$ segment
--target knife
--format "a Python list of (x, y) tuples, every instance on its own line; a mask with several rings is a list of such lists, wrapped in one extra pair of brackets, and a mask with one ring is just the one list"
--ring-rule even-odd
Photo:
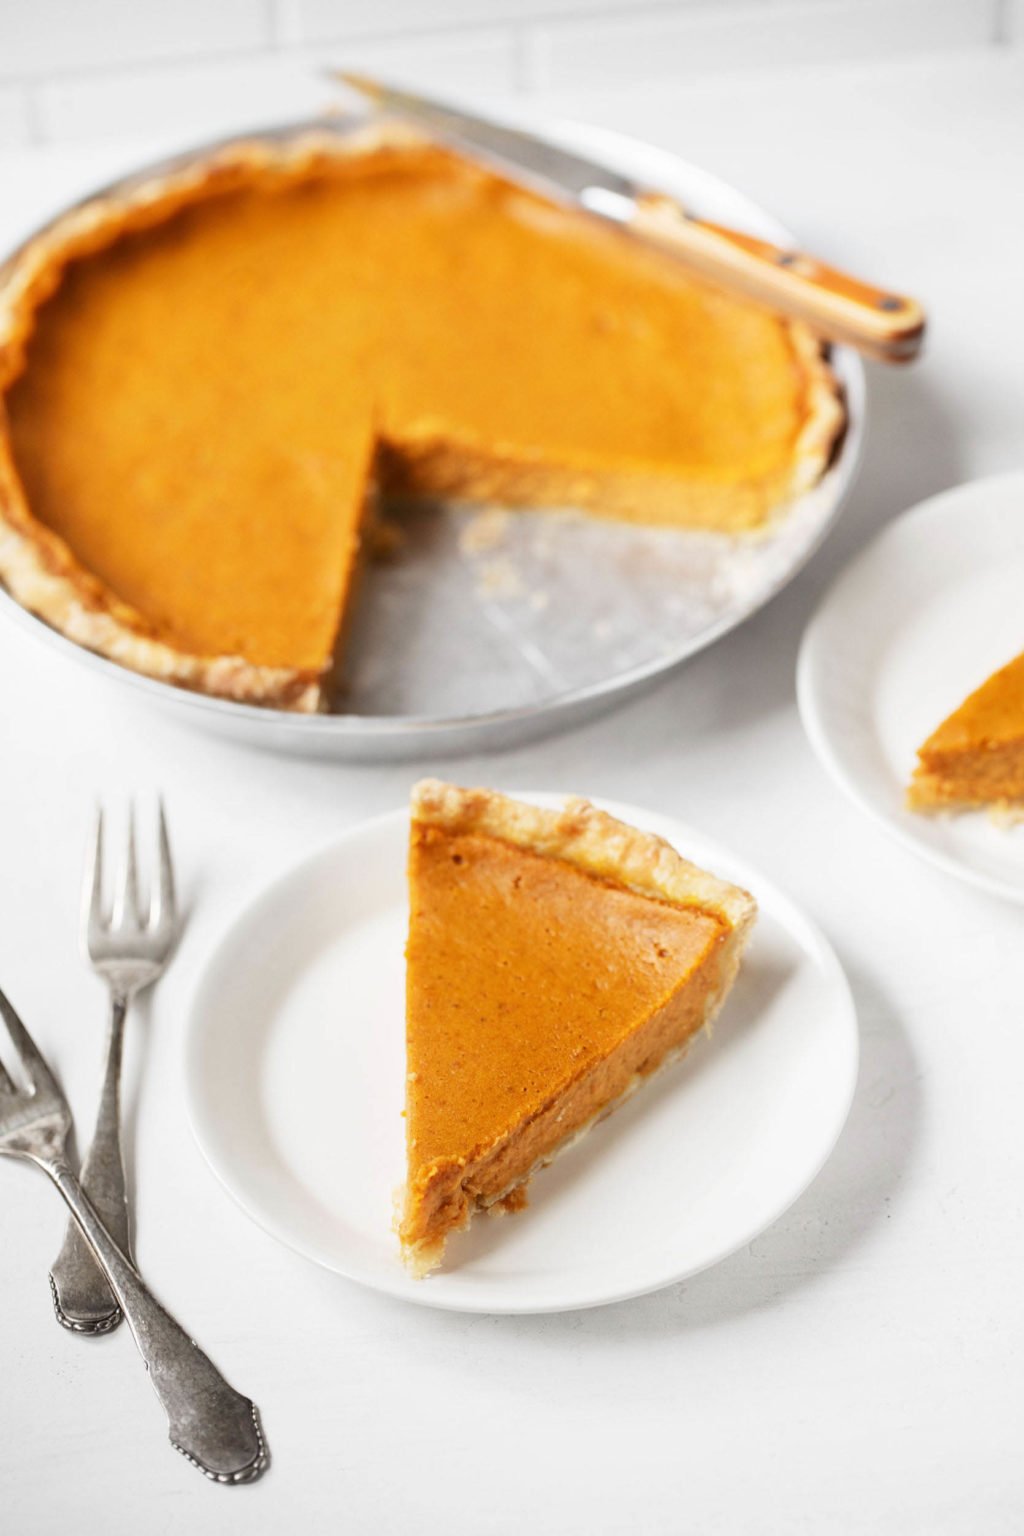
[(900, 363), (912, 360), (920, 351), (926, 325), (924, 311), (913, 299), (875, 287), (803, 253), (697, 217), (672, 196), (644, 186), (614, 170), (536, 136), (356, 73), (328, 70), (329, 78), (347, 85), (389, 113), (413, 121), (468, 155), (493, 167), (545, 197), (613, 223), (677, 256), (693, 271), (724, 288), (807, 325), (824, 339), (846, 344), (881, 362)]

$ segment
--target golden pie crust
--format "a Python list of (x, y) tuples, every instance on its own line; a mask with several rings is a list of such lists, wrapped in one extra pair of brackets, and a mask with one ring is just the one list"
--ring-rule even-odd
[[(0, 276), (0, 578), (18, 602), (76, 642), (143, 674), (220, 697), (302, 711), (326, 708), (340, 632), (351, 608), (363, 537), (378, 480), (385, 495), (495, 500), (511, 506), (575, 505), (597, 515), (734, 532), (757, 528), (816, 483), (826, 468), (845, 421), (840, 391), (820, 346), (809, 332), (716, 294), (624, 235), (550, 206), (400, 126), (383, 123), (340, 134), (321, 129), (288, 139), (240, 142), (122, 185), (69, 211), (19, 251)], [(171, 241), (176, 219), (197, 214), (212, 227), (233, 199), (257, 199), (273, 210), (315, 201), (324, 187), (366, 186), (375, 168), (392, 175), (402, 197), (414, 197), (426, 257), (435, 250), (439, 201), (467, 236), (453, 250), (480, 245), (495, 279), (474, 314), (509, 315), (523, 253), (541, 252), (528, 297), (540, 357), (546, 332), (563, 322), (572, 341), (565, 349), (564, 413), (546, 399), (530, 409), (544, 369), (516, 373), (514, 339), (486, 363), (471, 357), (473, 337), (456, 337), (451, 315), (439, 317), (441, 342), (414, 311), (415, 287), (400, 270), (387, 297), (390, 329), (354, 359), (378, 380), (381, 396), (362, 400), (351, 466), (311, 508), (310, 515), (344, 519), (327, 546), (346, 562), (316, 595), (334, 616), (320, 619), (315, 644), (264, 646), (257, 619), (239, 645), (206, 644), (200, 615), (185, 621), (129, 600), (50, 525), (26, 489), (26, 469), (42, 481), (65, 447), (65, 427), (46, 417), (46, 363), (33, 356), (41, 324), (77, 274), (100, 272), (134, 241)], [(676, 463), (672, 458), (686, 413), (661, 428), (657, 413), (673, 403), (672, 380), (697, 367), (710, 404)], [(595, 358), (620, 361), (633, 384), (616, 410), (586, 414)], [(302, 294), (304, 274), (297, 254), (295, 276), (267, 325), (275, 346), (288, 353), (290, 294)], [(685, 309), (694, 356), (665, 361), (666, 326)], [(238, 586), (275, 556), (266, 529), (240, 557)], [(733, 331), (743, 335), (742, 349), (723, 370), (722, 410), (713, 409), (716, 380), (715, 335), (726, 353)], [(211, 436), (221, 429), (245, 457), (245, 417), (209, 423)], [(422, 344), (422, 357), (400, 355), (401, 313)], [(592, 295), (606, 276), (622, 302), (605, 312)], [(418, 368), (454, 406), (419, 397)], [(458, 291), (459, 271), (436, 273), (434, 295)], [(752, 453), (752, 470), (728, 461), (732, 436)], [(648, 377), (657, 381), (649, 409), (635, 405), (635, 392)], [(352, 305), (355, 326), (370, 312), (369, 287)], [(28, 386), (43, 368), (31, 407), (42, 420), (26, 419)], [(156, 435), (148, 449), (156, 469), (162, 450)], [(120, 523), (132, 528), (130, 489)], [(544, 260), (551, 266), (553, 295), (545, 293)], [(625, 432), (621, 450), (604, 439)], [(487, 378), (497, 381), (481, 406)]]

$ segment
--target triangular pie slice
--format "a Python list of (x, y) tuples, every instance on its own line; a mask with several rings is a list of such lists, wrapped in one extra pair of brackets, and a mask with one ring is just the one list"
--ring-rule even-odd
[(926, 811), (991, 806), (1024, 806), (1024, 652), (991, 676), (956, 709), (918, 749), (918, 763), (908, 791), (908, 803), (913, 809)]
[(481, 1208), (519, 1209), (532, 1174), (585, 1132), (710, 1022), (732, 985), (756, 909), (748, 893), (694, 866), (661, 839), (617, 821), (582, 799), (571, 799), (558, 811), (523, 804), (491, 791), (424, 781), (413, 790), (409, 868), (410, 918), (407, 954), (407, 1177), (398, 1225), (404, 1256), (413, 1272), (424, 1273), (441, 1262), (447, 1238)]

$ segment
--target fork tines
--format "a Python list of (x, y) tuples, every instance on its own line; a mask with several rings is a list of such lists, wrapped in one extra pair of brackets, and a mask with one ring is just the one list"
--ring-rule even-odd
[[(4, 993), (0, 989), (0, 1015), (19, 1065), (28, 1085), (29, 1091), (34, 1094), (49, 1090), (55, 1092), (59, 1091), (48, 1065), (14, 1007)], [(17, 1093), (18, 1089), (0, 1060), (0, 1091), (12, 1094)]]
[(125, 849), (115, 881), (113, 900), (109, 910), (104, 902), (104, 859), (105, 817), (102, 805), (97, 810), (94, 838), (84, 886), (85, 900), (84, 924), (87, 945), (94, 935), (131, 927), (152, 933), (163, 930), (170, 934), (175, 924), (175, 897), (173, 871), (165, 813), (162, 798), (158, 804), (157, 847), (157, 874), (151, 890), (148, 911), (144, 915), (140, 901), (134, 806), (129, 803)]

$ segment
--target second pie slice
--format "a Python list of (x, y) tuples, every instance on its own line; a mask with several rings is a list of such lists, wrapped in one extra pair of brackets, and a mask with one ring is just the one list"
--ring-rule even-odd
[(921, 811), (960, 810), (985, 806), (1024, 807), (1024, 652), (992, 675), (957, 708), (919, 748), (918, 763), (907, 795), (910, 808)]
[(756, 908), (748, 893), (692, 865), (660, 838), (625, 825), (578, 798), (558, 812), (520, 803), (493, 792), (425, 781), (413, 790), (409, 869), (410, 921), (407, 954), (407, 1178), (398, 1229), (406, 1262), (420, 1274), (440, 1264), (448, 1235), (467, 1225), (476, 1209), (515, 1209), (525, 1203), (525, 1186), (532, 1174), (578, 1138), (711, 1021), (734, 981)]

